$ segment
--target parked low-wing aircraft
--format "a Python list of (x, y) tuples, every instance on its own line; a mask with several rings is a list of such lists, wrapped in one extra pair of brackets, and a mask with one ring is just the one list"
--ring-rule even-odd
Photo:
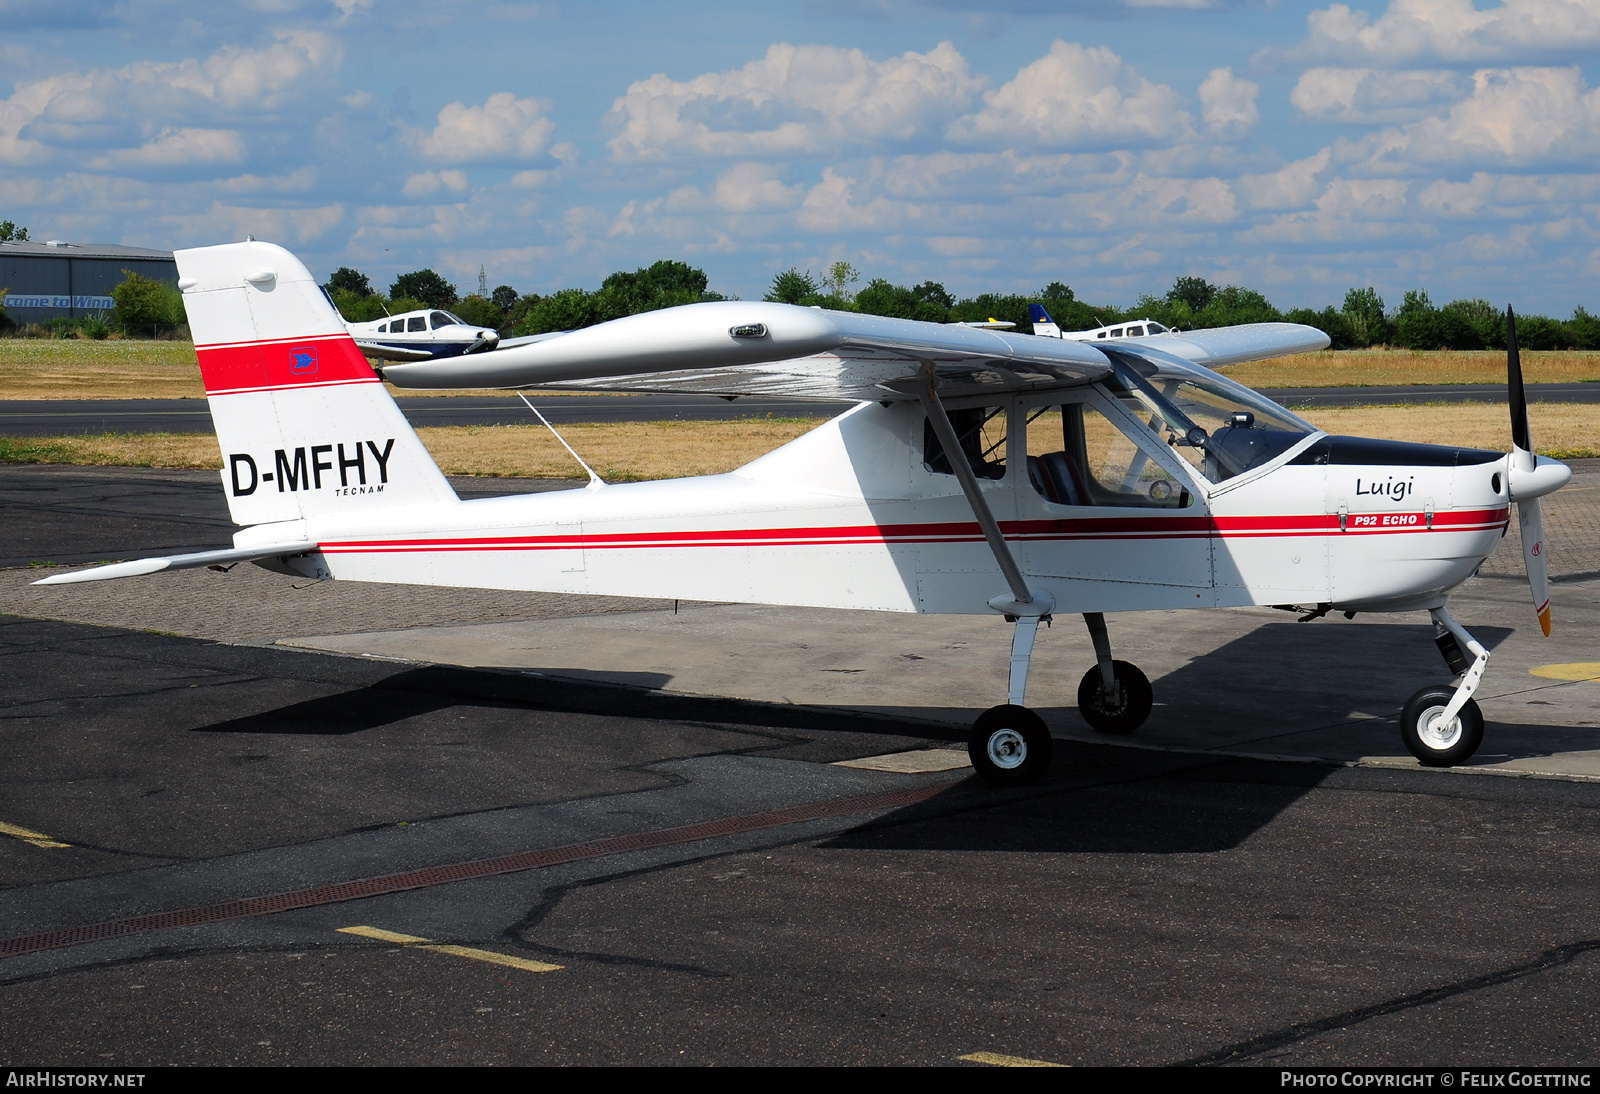
[(56, 584), (247, 560), (284, 572), (320, 578), (939, 613), (998, 613), (1014, 624), (1008, 700), (978, 717), (968, 747), (976, 772), (997, 785), (1031, 782), (1048, 766), (1052, 743), (1043, 721), (1023, 705), (1038, 623), (1061, 611), (1083, 614), (1098, 657), (1077, 691), (1083, 719), (1109, 734), (1134, 731), (1152, 709), (1151, 684), (1135, 666), (1113, 658), (1104, 612), (1251, 605), (1298, 606), (1311, 618), (1332, 611), (1430, 612), (1438, 645), (1457, 681), (1418, 690), (1400, 717), (1404, 743), (1426, 765), (1454, 765), (1479, 747), (1484, 723), (1473, 698), (1490, 655), (1447, 611), (1447, 597), (1496, 547), (1517, 502), (1535, 608), (1548, 635), (1549, 615), (1540, 497), (1567, 483), (1569, 468), (1533, 454), (1511, 325), (1512, 454), (1327, 435), (1281, 406), (1207, 368), (1326, 347), (1327, 336), (1309, 327), (1272, 323), (1096, 344), (759, 302), (710, 302), (637, 315), (507, 349), (386, 367), (387, 378), (406, 388), (535, 387), (857, 399), (857, 407), (730, 474), (485, 499), (459, 500), (300, 261), (279, 247), (255, 242), (176, 252), (182, 291), (225, 464), (221, 477), (237, 532), (233, 548), (121, 563), (44, 579)]
[(1141, 338), (1170, 333), (1169, 328), (1156, 321), (1148, 319), (1130, 320), (1079, 331), (1063, 331), (1042, 304), (1030, 304), (1029, 309), (1034, 335), (1062, 338), (1077, 341), (1094, 341), (1108, 339)]
[(345, 323), (357, 346), (366, 356), (395, 361), (419, 361), (479, 352), (496, 348), (501, 340), (496, 329), (473, 326), (451, 313), (440, 309), (423, 309), (390, 316), (378, 321)]

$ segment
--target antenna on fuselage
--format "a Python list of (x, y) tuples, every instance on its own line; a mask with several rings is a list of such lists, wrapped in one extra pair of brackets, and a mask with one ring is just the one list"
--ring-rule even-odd
[(587, 488), (591, 489), (606, 485), (600, 477), (565, 440), (555, 429), (535, 406), (529, 401), (524, 393), (519, 391), (518, 396), (554, 436), (587, 473), (590, 481)]

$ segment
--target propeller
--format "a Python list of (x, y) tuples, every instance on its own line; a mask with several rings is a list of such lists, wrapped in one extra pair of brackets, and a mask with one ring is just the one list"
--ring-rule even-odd
[[(1541, 504), (1538, 496), (1518, 501), (1512, 493), (1517, 505), (1526, 571), (1535, 607), (1545, 637), (1551, 635), (1551, 618), (1549, 600), (1548, 564)], [(1531, 443), (1524, 386), (1516, 337), (1514, 310), (1507, 306), (1507, 352), (1508, 386), (1513, 444), (1511, 481), (1515, 481), (1517, 472), (1532, 474), (1537, 464)]]

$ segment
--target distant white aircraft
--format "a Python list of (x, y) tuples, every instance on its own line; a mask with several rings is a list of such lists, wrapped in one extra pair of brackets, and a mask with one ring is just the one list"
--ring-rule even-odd
[(424, 309), (391, 316), (372, 322), (345, 324), (358, 348), (367, 356), (393, 361), (418, 361), (458, 356), (498, 348), (501, 336), (494, 329), (473, 326), (451, 313), (440, 309)]
[(1546, 635), (1551, 622), (1540, 498), (1570, 481), (1570, 469), (1532, 451), (1513, 321), (1508, 323), (1512, 453), (1331, 435), (1211, 368), (1327, 347), (1328, 336), (1306, 325), (1266, 323), (1172, 334), (1077, 341), (759, 302), (707, 302), (636, 315), (496, 351), (389, 366), (389, 381), (410, 388), (532, 388), (856, 399), (853, 409), (730, 474), (607, 486), (591, 473), (590, 489), (460, 500), (302, 264), (285, 249), (255, 241), (175, 253), (184, 300), (224, 462), (220, 478), (237, 531), (232, 548), (131, 561), (44, 579), (59, 584), (250, 560), (286, 574), (364, 581), (1005, 617), (1012, 627), (1008, 700), (978, 717), (968, 744), (976, 773), (998, 785), (1029, 783), (1048, 767), (1053, 742), (1043, 719), (1023, 705), (1038, 625), (1058, 613), (1082, 613), (1096, 652), (1076, 694), (1084, 721), (1108, 734), (1133, 732), (1152, 711), (1151, 683), (1135, 665), (1114, 658), (1104, 612), (1267, 605), (1306, 612), (1427, 612), (1454, 682), (1425, 686), (1406, 702), (1399, 721), (1405, 747), (1429, 766), (1460, 764), (1479, 747), (1485, 726), (1474, 696), (1491, 654), (1447, 610), (1447, 598), (1498, 547), (1515, 503), (1535, 610)]
[(1092, 341), (1106, 339), (1141, 338), (1171, 333), (1170, 329), (1157, 321), (1146, 319), (1135, 320), (1079, 331), (1062, 331), (1042, 304), (1029, 304), (1034, 335), (1060, 338), (1076, 341)]

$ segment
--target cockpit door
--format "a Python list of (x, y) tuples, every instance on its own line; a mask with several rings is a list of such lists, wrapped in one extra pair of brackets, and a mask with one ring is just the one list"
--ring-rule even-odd
[(1027, 475), (1017, 475), (1017, 533), (1024, 546), (1024, 570), (1039, 577), (1080, 579), (1095, 585), (1111, 607), (1208, 606), (1212, 598), (1211, 521), (1195, 474), (1125, 407), (1096, 388), (1085, 388), (1050, 400), (1024, 400), (1017, 407), (1021, 436), (1012, 442), (1022, 449), (1012, 459), (1025, 461)]

